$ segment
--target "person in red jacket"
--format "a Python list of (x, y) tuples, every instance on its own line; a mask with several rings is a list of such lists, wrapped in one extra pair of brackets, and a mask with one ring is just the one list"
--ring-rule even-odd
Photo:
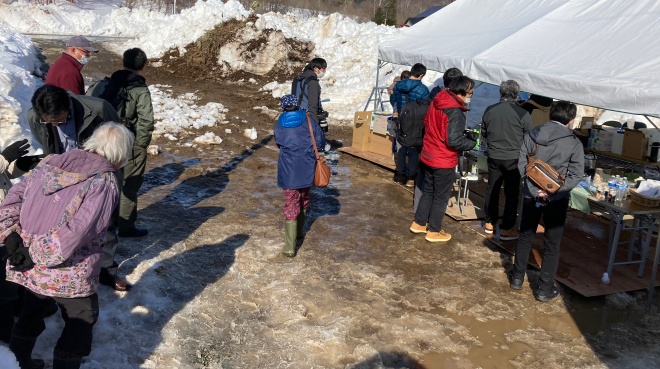
[(69, 39), (66, 44), (67, 48), (65, 52), (51, 65), (46, 77), (46, 84), (51, 84), (70, 91), (75, 94), (80, 95), (85, 95), (85, 88), (81, 70), (88, 61), (92, 53), (98, 53), (97, 49), (91, 47), (89, 40), (82, 36), (74, 36)]
[(425, 239), (430, 242), (445, 242), (451, 240), (451, 235), (442, 230), (442, 222), (455, 178), (455, 168), (458, 163), (458, 154), (462, 151), (471, 150), (476, 144), (476, 138), (472, 132), (464, 133), (466, 126), (466, 118), (464, 113), (473, 93), (474, 81), (468, 77), (462, 76), (452, 81), (448, 89), (443, 90), (434, 98), (424, 119), (425, 128), (420, 169), (424, 171), (424, 182), (423, 193), (415, 214), (415, 218), (409, 230), (414, 233), (426, 233)]

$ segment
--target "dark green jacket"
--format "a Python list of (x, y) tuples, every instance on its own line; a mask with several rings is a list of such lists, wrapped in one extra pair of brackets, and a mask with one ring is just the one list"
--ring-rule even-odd
[[(102, 99), (89, 96), (80, 96), (69, 92), (73, 105), (73, 113), (77, 134), (77, 138), (80, 145), (91, 136), (92, 133), (101, 123), (109, 121), (119, 122), (120, 118), (110, 103)], [(28, 123), (33, 136), (42, 147), (44, 154), (58, 154), (62, 153), (62, 148), (57, 130), (52, 124), (45, 124), (41, 123), (41, 117), (37, 116), (32, 107), (28, 112)]]
[(130, 120), (135, 130), (135, 142), (134, 146), (146, 149), (151, 141), (154, 128), (154, 118), (152, 102), (149, 89), (147, 87), (145, 78), (139, 74), (128, 70), (119, 70), (114, 72), (111, 78), (126, 86), (129, 98), (126, 104), (126, 112), (125, 117)]

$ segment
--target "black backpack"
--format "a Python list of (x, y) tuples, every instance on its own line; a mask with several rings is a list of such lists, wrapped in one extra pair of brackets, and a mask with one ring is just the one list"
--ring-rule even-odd
[(406, 103), (400, 113), (398, 119), (398, 125), (396, 135), (397, 142), (402, 146), (409, 147), (421, 147), (423, 143), (424, 129), (424, 118), (429, 107), (429, 100), (422, 100), (420, 101), (410, 102)]
[(106, 77), (93, 85), (87, 90), (86, 95), (103, 99), (109, 102), (116, 111), (121, 119), (121, 123), (123, 124), (132, 131), (134, 130), (133, 124), (126, 116), (126, 105), (129, 100), (128, 90), (131, 87), (122, 84), (116, 80), (106, 76)]

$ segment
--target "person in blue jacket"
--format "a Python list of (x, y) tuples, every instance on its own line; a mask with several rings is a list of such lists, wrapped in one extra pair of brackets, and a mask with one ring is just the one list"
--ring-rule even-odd
[(278, 161), (277, 185), (284, 190), (285, 202), (284, 206), (285, 228), (285, 241), (283, 249), (283, 254), (288, 257), (295, 257), (296, 239), (302, 239), (306, 214), (310, 204), (309, 192), (314, 182), (314, 175), (316, 167), (316, 156), (311, 137), (309, 119), (318, 151), (322, 150), (326, 143), (323, 132), (315, 120), (307, 113), (298, 106), (298, 98), (294, 95), (289, 94), (282, 97), (280, 103), (283, 112), (279, 117), (274, 130), (275, 141), (280, 150)]
[[(412, 66), (409, 78), (401, 80), (394, 85), (392, 99), (396, 109), (396, 115), (398, 118), (407, 103), (428, 100), (429, 96), (429, 90), (421, 81), (426, 73), (427, 69), (423, 64), (418, 63)], [(399, 184), (412, 186), (408, 180), (414, 180), (417, 173), (420, 151), (420, 147), (404, 146), (397, 144), (396, 155), (396, 170), (393, 180)]]

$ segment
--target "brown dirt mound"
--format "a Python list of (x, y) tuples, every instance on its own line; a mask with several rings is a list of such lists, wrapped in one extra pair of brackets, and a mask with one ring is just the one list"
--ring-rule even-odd
[[(175, 75), (182, 79), (201, 80), (215, 80), (228, 78), (234, 80), (253, 78), (261, 83), (275, 80), (279, 82), (289, 80), (293, 77), (294, 72), (302, 69), (311, 56), (314, 48), (313, 43), (293, 39), (285, 38), (286, 44), (281, 46), (287, 50), (287, 63), (279, 63), (265, 75), (259, 75), (240, 70), (224, 71), (218, 63), (218, 54), (221, 48), (236, 39), (236, 33), (247, 26), (248, 21), (254, 23), (257, 19), (256, 15), (243, 20), (231, 20), (217, 25), (194, 42), (185, 46), (186, 51), (184, 55), (180, 54), (179, 49), (174, 48), (164, 54), (162, 58), (154, 61), (162, 61), (162, 66), (158, 69), (159, 73)], [(259, 37), (250, 40), (246, 46), (244, 53), (253, 53), (258, 52), (260, 47), (266, 42), (271, 33), (280, 31), (269, 29), (263, 31)]]

